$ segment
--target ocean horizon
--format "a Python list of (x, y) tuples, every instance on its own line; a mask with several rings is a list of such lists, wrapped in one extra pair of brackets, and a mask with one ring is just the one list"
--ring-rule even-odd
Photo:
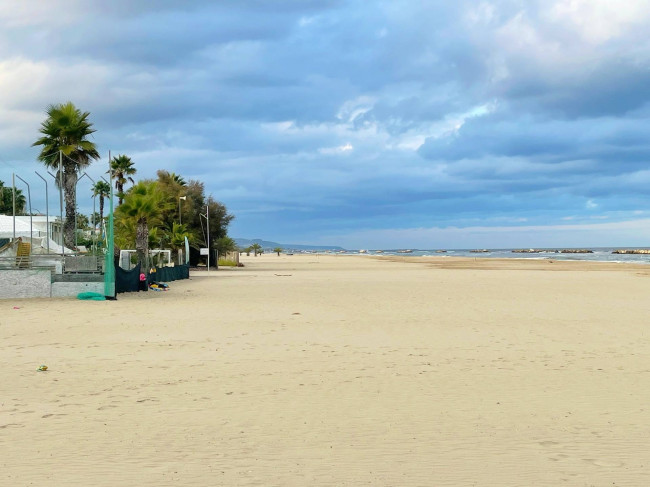
[[(490, 249), (358, 249), (323, 251), (295, 251), (299, 252), (330, 253), (389, 256), (397, 256), (414, 258), (425, 257), (461, 257), (484, 258), (503, 258), (549, 260), (586, 261), (632, 263), (650, 263), (650, 254), (618, 254), (613, 252), (617, 250), (650, 250), (650, 247), (582, 247), (578, 248), (562, 247), (555, 248), (536, 248), (530, 249), (514, 248)], [(585, 250), (590, 252), (577, 253), (576, 250)], [(528, 252), (514, 252), (518, 250), (525, 250)]]

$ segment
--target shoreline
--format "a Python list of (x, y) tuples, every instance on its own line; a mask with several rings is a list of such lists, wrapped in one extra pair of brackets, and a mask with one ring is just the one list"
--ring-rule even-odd
[(389, 256), (377, 256), (373, 255), (368, 257), (395, 262), (414, 263), (420, 263), (439, 268), (455, 269), (526, 270), (547, 270), (551, 271), (564, 270), (613, 270), (650, 271), (648, 264), (636, 262), (556, 259), (550, 258), (537, 258), (515, 257), (508, 258), (488, 257), (479, 257), (475, 258), (467, 257), (441, 256), (411, 257)]
[(359, 252), (354, 251), (338, 252), (322, 252), (318, 251), (308, 252), (297, 252), (285, 255), (361, 256), (366, 257), (394, 257), (410, 259), (433, 258), (447, 259), (452, 258), (483, 259), (502, 259), (509, 260), (514, 259), (550, 261), (605, 262), (650, 265), (650, 250), (645, 250), (621, 252), (613, 251), (614, 248), (594, 248), (587, 252), (543, 252), (539, 253), (533, 252), (515, 252), (510, 249), (491, 250), (484, 252), (474, 252), (466, 250), (454, 250), (445, 253), (426, 250), (417, 250), (406, 253), (395, 251), (384, 251), (377, 253), (373, 251)]
[[(243, 256), (242, 261), (245, 265), (255, 263), (258, 258), (260, 262), (273, 262), (275, 258), (280, 262), (291, 262), (292, 259), (302, 263), (304, 259), (351, 259), (355, 258), (397, 263), (416, 264), (422, 264), (429, 267), (444, 269), (525, 270), (572, 271), (609, 271), (629, 271), (650, 272), (649, 262), (604, 261), (596, 260), (564, 259), (525, 257), (510, 257), (506, 258), (494, 257), (476, 257), (443, 255), (421, 256), (413, 256), (362, 254), (348, 253), (342, 254), (306, 253), (300, 253), (289, 255), (283, 254), (279, 257), (275, 254), (261, 254), (257, 257), (252, 256)], [(197, 268), (198, 272), (205, 272), (205, 268)], [(220, 267), (218, 272), (228, 267)]]

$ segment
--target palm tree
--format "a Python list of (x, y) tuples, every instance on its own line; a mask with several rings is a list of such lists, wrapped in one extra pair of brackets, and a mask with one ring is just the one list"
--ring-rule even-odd
[[(4, 182), (0, 180), (0, 214), (6, 214), (8, 215), (13, 214), (13, 188), (4, 186)], [(16, 187), (16, 214), (24, 214), (26, 202), (26, 199), (21, 190)]]
[(161, 216), (166, 208), (164, 200), (164, 194), (159, 188), (156, 182), (150, 182), (142, 181), (131, 188), (124, 196), (123, 203), (117, 208), (116, 213), (119, 220), (118, 227), (122, 225), (127, 227), (135, 223), (135, 244), (139, 262), (146, 268), (148, 267), (149, 231), (149, 226), (156, 226), (159, 222)]
[[(187, 214), (189, 209), (187, 206), (187, 184), (183, 178), (175, 173), (164, 170), (158, 170), (157, 173), (158, 178), (157, 181), (161, 190), (166, 194), (166, 198), (169, 203), (173, 203), (170, 210), (163, 217), (166, 227), (171, 228), (174, 221), (181, 222), (183, 219), (181, 215), (182, 210)], [(183, 208), (180, 203), (180, 198), (184, 199), (186, 203)]]
[[(132, 249), (135, 245), (136, 229), (137, 225), (135, 220), (122, 217), (116, 212), (115, 225), (115, 231), (114, 235), (115, 247), (119, 247), (121, 249)], [(119, 252), (116, 253), (119, 257)]]
[(173, 172), (169, 174), (171, 180), (180, 186), (183, 187), (187, 186), (187, 184), (183, 177)]
[(99, 180), (92, 188), (93, 192), (93, 196), (99, 196), (99, 210), (100, 234), (102, 233), (103, 225), (104, 199), (110, 197), (111, 189), (110, 185), (104, 181)]
[(283, 250), (282, 248), (278, 247), (274, 248), (273, 251), (277, 253), (278, 256), (280, 256), (280, 254)]
[(262, 247), (259, 243), (255, 243), (251, 245), (251, 248), (254, 252), (254, 256), (257, 256), (259, 252), (260, 253), (261, 253)]
[(236, 243), (231, 237), (226, 236), (216, 239), (214, 242), (214, 246), (217, 250), (219, 256), (226, 256), (227, 253), (236, 251), (237, 247)]
[(188, 239), (189, 243), (193, 243), (194, 237), (188, 230), (186, 225), (173, 222), (171, 228), (167, 231), (168, 241), (171, 248), (176, 251), (177, 257), (180, 250), (185, 249), (185, 237), (189, 238)]
[(57, 174), (57, 181), (62, 180), (65, 198), (66, 216), (64, 224), (64, 237), (66, 246), (73, 247), (76, 212), (76, 184), (80, 171), (89, 166), (93, 159), (99, 159), (99, 154), (94, 143), (87, 139), (95, 131), (88, 119), (90, 112), (82, 112), (70, 102), (63, 104), (49, 105), (46, 110), (47, 118), (42, 123), (39, 131), (43, 135), (31, 146), (43, 146), (37, 159), (49, 168), (59, 170), (59, 163), (62, 163), (63, 175)]
[(119, 205), (123, 204), (124, 194), (124, 185), (128, 182), (135, 183), (132, 177), (137, 172), (131, 159), (125, 155), (119, 155), (110, 161), (110, 174), (115, 180), (115, 187), (118, 191)]

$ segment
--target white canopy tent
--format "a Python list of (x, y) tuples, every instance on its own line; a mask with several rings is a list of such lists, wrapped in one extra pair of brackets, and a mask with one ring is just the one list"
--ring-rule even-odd
[[(46, 233), (48, 233), (36, 228), (36, 225), (33, 226), (30, 239), (30, 227), (29, 220), (25, 221), (25, 217), (15, 218), (15, 235), (16, 239), (21, 238), (26, 242), (32, 243), (32, 253), (47, 253), (48, 245)], [(12, 239), (14, 236), (14, 220), (12, 216), (0, 215), (0, 238), (5, 238)], [(49, 237), (49, 253), (61, 254), (61, 245)], [(73, 250), (65, 248), (63, 250), (65, 254), (74, 254)]]
[[(14, 238), (14, 220), (12, 216), (0, 215), (0, 238)], [(29, 222), (22, 221), (21, 219), (16, 218), (15, 223), (15, 237), (30, 237), (30, 227)], [(32, 229), (31, 235), (35, 237), (40, 235), (39, 230)]]

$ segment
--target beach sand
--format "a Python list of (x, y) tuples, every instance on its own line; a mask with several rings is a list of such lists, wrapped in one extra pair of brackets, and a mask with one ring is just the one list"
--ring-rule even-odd
[[(273, 255), (242, 257), (245, 268), (193, 273), (191, 280), (170, 283), (171, 291), (120, 295), (116, 302), (88, 302), (71, 299), (0, 301), (0, 486), (360, 486), (571, 486), (650, 485), (650, 267), (633, 265), (515, 260), (384, 258), (357, 256)], [(36, 371), (41, 363), (50, 366), (47, 372)]]

